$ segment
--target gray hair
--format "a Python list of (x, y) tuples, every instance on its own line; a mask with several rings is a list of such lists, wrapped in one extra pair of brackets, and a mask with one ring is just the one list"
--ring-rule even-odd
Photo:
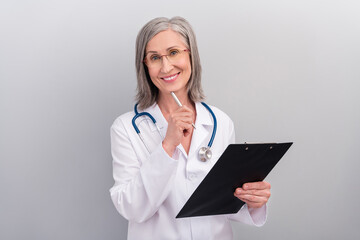
[(160, 32), (170, 29), (178, 33), (183, 37), (185, 45), (190, 51), (191, 70), (191, 75), (187, 85), (188, 97), (194, 102), (200, 101), (204, 99), (204, 96), (201, 84), (201, 67), (198, 49), (194, 32), (190, 24), (182, 17), (174, 17), (170, 19), (162, 17), (156, 18), (148, 22), (138, 33), (136, 41), (136, 53), (135, 62), (137, 74), (137, 91), (136, 100), (140, 109), (144, 109), (151, 106), (156, 102), (159, 92), (156, 86), (152, 82), (149, 75), (147, 67), (143, 61), (145, 56), (146, 47), (148, 43), (154, 36)]

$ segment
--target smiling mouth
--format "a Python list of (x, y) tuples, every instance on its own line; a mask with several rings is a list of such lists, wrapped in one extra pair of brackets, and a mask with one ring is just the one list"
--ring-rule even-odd
[(162, 79), (168, 82), (173, 82), (171, 81), (177, 80), (175, 79), (179, 76), (180, 72), (179, 73), (173, 74), (173, 75), (161, 78)]

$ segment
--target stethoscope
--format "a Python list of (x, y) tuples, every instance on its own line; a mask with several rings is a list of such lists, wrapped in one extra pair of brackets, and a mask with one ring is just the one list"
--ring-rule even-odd
[[(207, 146), (205, 147), (200, 147), (198, 155), (199, 155), (199, 159), (204, 162), (208, 160), (212, 157), (211, 147), (213, 143), (216, 134), (217, 126), (217, 120), (215, 115), (211, 109), (206, 103), (202, 102), (201, 103), (210, 113), (213, 119), (214, 126), (213, 129), (211, 137)], [(144, 140), (143, 136), (142, 136), (140, 131), (136, 124), (136, 119), (142, 116), (146, 116), (150, 118), (155, 126), (162, 139), (164, 138), (162, 134), (161, 133), (160, 129), (157, 124), (155, 119), (151, 114), (147, 112), (143, 112), (139, 113), (137, 110), (137, 105), (139, 104), (135, 104), (134, 109), (135, 115), (132, 120), (132, 124), (139, 137), (143, 143), (148, 152), (150, 153), (149, 147), (147, 145)]]

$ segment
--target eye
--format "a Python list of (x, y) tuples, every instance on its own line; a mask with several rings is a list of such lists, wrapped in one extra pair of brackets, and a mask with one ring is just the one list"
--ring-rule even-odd
[(169, 56), (177, 56), (175, 55), (179, 54), (179, 50), (175, 49), (169, 51)]
[(160, 59), (160, 56), (158, 55), (151, 55), (150, 57), (150, 61), (156, 61)]

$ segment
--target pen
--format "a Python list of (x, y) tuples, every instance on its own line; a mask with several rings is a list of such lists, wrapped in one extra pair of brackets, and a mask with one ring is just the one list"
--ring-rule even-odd
[[(182, 107), (182, 105), (178, 98), (177, 97), (174, 92), (171, 92), (171, 94), (174, 99), (179, 107)], [(193, 124), (195, 123), (191, 123), (194, 129), (196, 129), (195, 125)]]

